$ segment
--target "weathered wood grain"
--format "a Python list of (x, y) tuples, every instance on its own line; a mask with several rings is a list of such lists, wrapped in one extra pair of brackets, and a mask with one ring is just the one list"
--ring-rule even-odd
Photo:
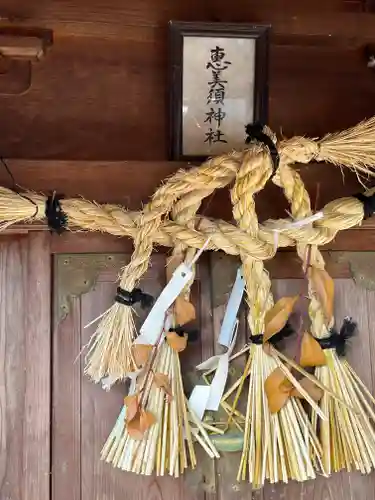
[[(108, 393), (103, 391), (100, 386), (92, 383), (83, 376), (83, 359), (74, 362), (81, 348), (85, 347), (94, 328), (84, 329), (85, 325), (112, 303), (120, 265), (118, 260), (114, 259), (116, 266), (96, 267), (101, 260), (92, 255), (93, 269), (88, 267), (89, 258), (85, 259), (86, 273), (79, 274), (79, 280), (91, 284), (93, 274), (96, 285), (84, 294), (77, 294), (77, 283), (71, 282), (70, 293), (77, 296), (70, 298), (70, 308), (65, 319), (55, 326), (55, 367), (54, 374), (56, 387), (65, 384), (55, 398), (53, 428), (54, 442), (54, 499), (66, 498), (67, 493), (73, 500), (88, 500), (94, 498), (123, 498), (127, 500), (153, 498), (162, 499), (191, 500), (204, 499), (198, 489), (186, 488), (183, 480), (174, 480), (168, 477), (162, 478), (143, 478), (115, 469), (99, 460), (100, 451), (120, 411), (124, 395), (124, 388), (118, 384)], [(150, 269), (142, 282), (143, 289), (149, 293), (158, 295), (165, 281), (165, 255), (155, 255)], [(82, 257), (61, 255), (56, 257), (57, 265), (64, 265), (64, 261), (74, 268), (81, 267)], [(55, 279), (56, 300), (54, 313), (60, 315), (58, 298), (61, 281)], [(69, 279), (65, 279), (60, 295), (69, 292)], [(139, 310), (139, 322), (143, 319), (145, 313)], [(73, 270), (72, 279), (78, 273)], [(64, 487), (69, 482), (70, 486)], [(63, 300), (62, 305), (67, 303)]]
[(54, 31), (54, 44), (46, 59), (33, 67), (32, 87), (25, 95), (14, 97), (0, 95), (3, 117), (0, 127), (2, 155), (8, 157), (67, 159), (162, 160), (167, 159), (167, 24), (169, 20), (254, 22), (272, 24), (275, 35), (272, 40), (270, 67), (270, 123), (277, 132), (319, 135), (346, 126), (375, 113), (373, 74), (367, 67), (363, 55), (363, 44), (373, 41), (375, 21), (372, 14), (357, 12), (358, 2), (349, 3), (336, 0), (313, 2), (239, 1), (233, 5), (225, 1), (187, 2), (145, 0), (134, 2), (81, 0), (77, 2), (56, 0), (36, 2), (2, 0), (0, 7), (0, 29), (29, 28)]
[(49, 239), (43, 234), (36, 234), (31, 236), (0, 242), (0, 380), (0, 433), (1, 437), (0, 456), (0, 498), (5, 499), (19, 499), (32, 500), (49, 499), (50, 467), (50, 314), (51, 289), (49, 258), (50, 258)]
[(80, 500), (81, 496), (81, 425), (80, 412), (81, 390), (81, 376), (80, 363), (75, 361), (80, 351), (80, 304), (78, 298), (71, 298), (69, 314), (60, 322), (57, 318), (57, 308), (59, 291), (56, 280), (57, 270), (55, 261), (55, 278), (54, 285), (55, 297), (53, 339), (53, 390), (52, 413), (52, 496), (53, 500), (63, 500), (69, 497), (74, 500)]
[(0, 253), (0, 291), (1, 295), (0, 306), (1, 310), (0, 319), (0, 345), (1, 373), (0, 396), (1, 418), (0, 491), (2, 497), (21, 498), (23, 491), (22, 479), (23, 463), (23, 450), (25, 443), (23, 439), (24, 393), (26, 385), (25, 373), (22, 368), (25, 363), (25, 329), (26, 323), (24, 315), (19, 313), (27, 308), (27, 267), (28, 249), (27, 238), (20, 241), (1, 244)]
[[(78, 467), (69, 480), (77, 485), (71, 495), (76, 500), (88, 500), (92, 498), (108, 498), (120, 496), (125, 499), (147, 498), (200, 499), (225, 498), (229, 500), (241, 499), (274, 500), (289, 498), (304, 500), (324, 500), (334, 498), (371, 500), (374, 489), (374, 474), (364, 477), (358, 474), (339, 473), (328, 479), (322, 478), (302, 484), (292, 483), (285, 485), (266, 485), (263, 491), (253, 492), (247, 483), (235, 484), (234, 475), (239, 457), (235, 454), (224, 454), (211, 475), (204, 459), (197, 475), (189, 476), (183, 481), (175, 481), (168, 479), (141, 478), (115, 470), (110, 466), (99, 462), (98, 458), (101, 447), (116, 418), (122, 402), (123, 391), (120, 385), (108, 393), (82, 378), (82, 367), (71, 369), (76, 353), (87, 341), (92, 331), (83, 329), (83, 325), (111, 304), (119, 263), (113, 267), (104, 268), (96, 273), (96, 286), (87, 293), (72, 300), (70, 312), (61, 325), (65, 323), (64, 330), (60, 330), (60, 340), (74, 326), (76, 338), (81, 337), (73, 350), (59, 342), (59, 349), (55, 349), (55, 375), (63, 386), (60, 391), (60, 412), (54, 412), (54, 432), (60, 434), (60, 449), (66, 465)], [(200, 262), (197, 281), (193, 293), (200, 319), (201, 341), (195, 345), (191, 345), (183, 356), (183, 367), (188, 386), (195, 382), (193, 368), (201, 356), (207, 357), (219, 351), (214, 340), (218, 334), (229, 292), (233, 283), (237, 263), (235, 259), (213, 254), (208, 264), (206, 257)], [(359, 341), (354, 340), (349, 352), (349, 360), (371, 390), (374, 384), (371, 368), (374, 344), (371, 334), (374, 293), (357, 286), (332, 263), (331, 272), (336, 277), (336, 317), (339, 325), (345, 315), (351, 315), (359, 322)], [(293, 273), (297, 273), (297, 262), (287, 272), (283, 269), (288, 261), (287, 255), (281, 255), (278, 274), (276, 264), (271, 270), (271, 276), (280, 275), (273, 282), (275, 297), (301, 292), (306, 286), (301, 279), (293, 279)], [(165, 279), (165, 255), (156, 255), (144, 283), (146, 291), (157, 293)], [(54, 474), (60, 474), (63, 479), (54, 478), (54, 490), (57, 500), (61, 497), (56, 488), (57, 484), (66, 491), (67, 479), (60, 467), (54, 468)], [(246, 340), (246, 326), (242, 313), (240, 343)], [(207, 481), (196, 489), (203, 476)], [(69, 446), (68, 435), (75, 444)], [(58, 457), (55, 451), (53, 455), (55, 464)], [(82, 258), (71, 255), (69, 259)], [(65, 434), (65, 445), (61, 448)], [(62, 255), (54, 258), (63, 259)]]
[[(132, 4), (125, 5), (117, 0), (110, 0), (106, 2), (82, 0), (75, 2), (71, 0), (67, 1), (55, 0), (49, 2), (29, 3), (24, 0), (2, 0), (0, 11), (4, 20), (8, 17), (21, 26), (38, 26), (53, 29), (60, 35), (111, 36), (127, 36), (120, 26), (133, 27), (155, 27), (167, 23), (169, 19), (201, 21), (268, 22), (273, 24), (277, 33), (303, 32), (313, 35), (319, 34), (336, 35), (350, 38), (361, 31), (357, 23), (361, 20), (365, 30), (370, 28), (371, 17), (364, 14), (348, 14), (351, 10), (358, 11), (354, 4), (361, 4), (361, 0), (330, 0), (326, 2), (309, 0), (302, 2), (295, 0), (282, 3), (282, 7), (274, 0), (254, 0), (250, 2), (240, 0), (232, 7), (223, 0), (209, 0), (203, 4), (196, 0), (191, 5), (185, 2), (177, 4), (171, 0), (160, 3), (153, 0), (145, 0)], [(318, 10), (324, 11), (324, 22), (316, 22), (319, 18)], [(346, 20), (347, 30), (343, 32), (339, 27)], [(372, 0), (366, 0), (367, 5)]]
[(23, 432), (24, 445), (23, 450), (23, 500), (37, 500), (48, 499), (50, 495), (50, 443), (51, 367), (51, 307), (52, 299), (50, 254), (49, 239), (47, 234), (39, 233), (28, 236), (28, 259), (27, 264), (28, 270), (26, 295), (25, 354), (25, 382)]

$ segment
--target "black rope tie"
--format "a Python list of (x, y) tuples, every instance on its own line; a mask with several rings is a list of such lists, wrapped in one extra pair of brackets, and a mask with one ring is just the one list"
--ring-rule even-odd
[[(288, 321), (283, 328), (277, 333), (271, 337), (269, 341), (272, 345), (276, 345), (277, 344), (284, 339), (291, 336), (294, 332), (294, 330)], [(255, 345), (259, 345), (263, 344), (263, 334), (259, 334), (257, 335), (253, 335), (250, 337), (250, 341)]]
[(185, 334), (187, 335), (189, 343), (190, 342), (194, 342), (198, 340), (199, 336), (199, 331), (196, 329), (190, 328), (186, 328), (183, 326), (178, 326), (174, 327), (170, 327), (169, 332), (174, 332), (179, 336), (184, 338)]
[(50, 231), (58, 234), (62, 234), (66, 230), (67, 220), (67, 216), (62, 209), (60, 202), (61, 199), (63, 199), (63, 196), (55, 193), (47, 197), (45, 209), (45, 213)]
[(345, 318), (342, 326), (339, 332), (333, 328), (330, 331), (330, 336), (325, 338), (315, 338), (318, 342), (322, 349), (335, 349), (338, 356), (345, 356), (346, 349), (347, 343), (354, 335), (356, 331), (357, 325), (356, 323), (352, 321), (352, 318)]
[(150, 308), (153, 304), (154, 300), (152, 296), (146, 293), (142, 292), (142, 289), (136, 288), (129, 292), (118, 286), (117, 291), (115, 297), (115, 301), (123, 305), (130, 306), (140, 302), (142, 308)]
[(269, 149), (271, 157), (273, 164), (273, 168), (274, 174), (279, 166), (280, 157), (277, 149), (273, 141), (268, 135), (263, 132), (263, 126), (258, 122), (253, 124), (249, 124), (245, 126), (245, 130), (247, 135), (245, 142), (247, 144), (254, 140), (260, 142), (265, 145)]
[(353, 196), (361, 202), (362, 202), (364, 211), (364, 219), (367, 219), (374, 215), (375, 211), (375, 192), (373, 195), (367, 196), (361, 193)]

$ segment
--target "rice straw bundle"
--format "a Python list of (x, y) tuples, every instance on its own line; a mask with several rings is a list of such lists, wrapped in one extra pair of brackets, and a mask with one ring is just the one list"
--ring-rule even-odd
[[(168, 340), (163, 342), (151, 372), (155, 374), (164, 374), (168, 380), (163, 387), (151, 389), (146, 408), (156, 418), (156, 422), (144, 436), (140, 444), (130, 437), (126, 425), (126, 408), (124, 407), (115, 426), (102, 451), (102, 458), (116, 466), (135, 473), (148, 475), (154, 472), (161, 476), (168, 474), (178, 478), (188, 466), (195, 468), (197, 462), (192, 438), (199, 442), (212, 459), (219, 456), (203, 425), (188, 407), (184, 392), (179, 355), (179, 345), (187, 342), (186, 338), (176, 339), (173, 329), (181, 329), (185, 323), (195, 319), (195, 310), (189, 299), (191, 285), (194, 280), (194, 275), (180, 295), (168, 316), (168, 328), (172, 333), (165, 332)], [(174, 206), (172, 214), (174, 219), (181, 223), (194, 224), (193, 219), (203, 199), (211, 193), (211, 188), (202, 188), (186, 195)], [(175, 247), (167, 266), (167, 278), (169, 282), (175, 269), (185, 260), (190, 265), (195, 253), (194, 248), (185, 252), (185, 246), (180, 244)], [(177, 341), (177, 349), (170, 346)], [(162, 393), (167, 389), (169, 398)], [(191, 420), (196, 425), (191, 428)], [(152, 384), (152, 376), (148, 383)]]
[[(163, 340), (155, 359), (154, 370), (156, 374), (163, 374), (170, 380), (168, 390), (173, 395), (167, 398), (165, 388), (155, 386), (151, 376), (144, 389), (149, 395), (144, 409), (155, 417), (154, 422), (141, 439), (135, 439), (129, 434), (126, 423), (126, 407), (124, 406), (113, 429), (102, 450), (101, 459), (120, 469), (144, 475), (155, 474), (161, 476), (168, 474), (178, 478), (188, 466), (195, 468), (197, 462), (193, 443), (193, 439), (199, 442), (211, 458), (218, 457), (218, 452), (209, 438), (206, 430), (196, 417), (189, 411), (184, 393), (178, 354)], [(141, 387), (142, 379), (137, 383), (136, 392)]]
[[(314, 428), (318, 431), (323, 448), (323, 465), (328, 474), (345, 468), (350, 471), (354, 469), (368, 474), (375, 466), (375, 414), (373, 408), (375, 401), (373, 397), (345, 358), (339, 356), (332, 344), (332, 348), (325, 348), (324, 353), (326, 360), (326, 365), (316, 367), (315, 374), (319, 381), (339, 396), (347, 406), (342, 404), (325, 393), (320, 402), (320, 407), (329, 419), (324, 421), (319, 420), (316, 412), (312, 412), (312, 421)], [(309, 263), (309, 314), (311, 321), (311, 334), (318, 339), (327, 339), (341, 334), (331, 332), (334, 325), (333, 310), (333, 282), (324, 269), (325, 264), (317, 245), (309, 245), (300, 241), (297, 245), (297, 251), (305, 267)], [(375, 123), (372, 119), (344, 132), (327, 136), (319, 143), (323, 154), (329, 156), (331, 162), (352, 168), (358, 175), (375, 164)], [(289, 167), (288, 162), (281, 164), (277, 175), (274, 180), (276, 184), (282, 186), (291, 206), (292, 215), (296, 220), (311, 216), (310, 198), (298, 173)], [(307, 236), (325, 232), (324, 219), (315, 223), (315, 227), (305, 228)], [(352, 205), (355, 211), (363, 209), (357, 200), (352, 199)], [(340, 342), (346, 342), (343, 337)]]
[(110, 376), (113, 380), (125, 378), (127, 374), (135, 369), (134, 360), (131, 355), (130, 347), (136, 335), (132, 314), (131, 305), (134, 301), (135, 288), (143, 275), (147, 271), (153, 247), (153, 241), (162, 223), (162, 218), (168, 214), (176, 201), (182, 196), (203, 188), (205, 193), (211, 193), (217, 188), (225, 185), (233, 178), (233, 174), (237, 169), (236, 154), (231, 156), (225, 155), (208, 161), (204, 164), (187, 172), (179, 171), (157, 190), (150, 201), (143, 209), (136, 221), (137, 231), (134, 238), (134, 250), (130, 262), (125, 268), (122, 275), (119, 290), (120, 298), (105, 314), (91, 340), (89, 351), (86, 357), (87, 361), (86, 372), (95, 382), (99, 382), (103, 377)]
[[(289, 379), (291, 375), (289, 371), (277, 358), (266, 353), (262, 345), (251, 344), (249, 354), (243, 375), (225, 395), (224, 399), (237, 388), (235, 405), (242, 390), (245, 380), (249, 378), (244, 441), (244, 445), (237, 480), (244, 480), (248, 478), (255, 488), (262, 487), (267, 479), (272, 483), (292, 479), (302, 481), (316, 477), (309, 453), (310, 446), (314, 448), (319, 457), (320, 448), (317, 438), (299, 401), (291, 397), (277, 413), (271, 414), (265, 389), (266, 379), (279, 367), (283, 376)], [(253, 196), (262, 189), (272, 173), (272, 165), (269, 155), (265, 148), (253, 144), (245, 156), (232, 191), (233, 215), (240, 227), (256, 237), (258, 230), (258, 224)], [(263, 335), (265, 324), (265, 315), (273, 306), (270, 280), (261, 261), (257, 261), (245, 254), (241, 254), (244, 275), (250, 311), (248, 317), (249, 325), (253, 336)]]
[[(323, 464), (328, 473), (335, 472), (345, 468), (349, 471), (358, 470), (363, 473), (369, 473), (375, 466), (375, 414), (372, 407), (375, 403), (374, 399), (346, 359), (338, 355), (336, 348), (332, 347), (323, 350), (326, 360), (326, 365), (315, 367), (315, 375), (317, 379), (336, 394), (345, 402), (346, 406), (324, 394), (319, 405), (329, 420), (320, 421), (316, 412), (312, 412), (312, 422), (314, 427), (318, 432), (323, 448)], [(333, 332), (334, 320), (333, 316), (327, 321), (326, 307), (323, 303), (312, 274), (309, 272), (309, 295), (310, 299), (309, 314), (311, 321), (311, 334), (318, 339), (327, 339), (334, 335), (341, 335)], [(312, 269), (324, 270), (324, 263), (320, 252), (315, 248), (314, 256), (311, 260)], [(328, 280), (327, 274), (322, 274)]]

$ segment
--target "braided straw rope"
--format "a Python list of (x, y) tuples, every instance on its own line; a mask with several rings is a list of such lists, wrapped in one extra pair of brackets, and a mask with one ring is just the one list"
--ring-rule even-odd
[[(319, 434), (323, 449), (323, 466), (328, 474), (347, 468), (350, 472), (353, 468), (364, 473), (370, 473), (375, 466), (375, 415), (368, 401), (375, 402), (369, 392), (346, 360), (338, 356), (335, 349), (325, 349), (327, 365), (315, 368), (315, 375), (325, 386), (331, 388), (344, 401), (355, 409), (356, 413), (350, 411), (324, 393), (319, 405), (328, 418), (328, 420), (319, 422)], [(309, 196), (298, 173), (292, 170), (287, 164), (280, 165), (279, 176), (275, 182), (284, 188), (284, 192), (291, 206), (292, 215), (297, 219), (311, 215), (310, 200)], [(311, 322), (311, 333), (318, 338), (324, 338), (330, 335), (329, 329), (334, 325), (334, 318), (326, 325), (324, 310), (309, 279), (308, 288), (310, 301), (309, 308), (309, 314)], [(310, 265), (319, 269), (325, 269), (324, 259), (316, 243), (310, 247)], [(297, 244), (297, 252), (305, 267), (307, 264), (307, 244), (300, 240)], [(318, 415), (313, 411), (312, 420), (315, 430), (318, 430)]]
[[(147, 269), (154, 242), (170, 244), (179, 241), (187, 246), (198, 247), (212, 234), (212, 239), (208, 248), (221, 248), (232, 254), (245, 251), (258, 260), (270, 259), (274, 254), (272, 223), (263, 227), (255, 237), (220, 221), (199, 220), (199, 231), (163, 220), (181, 196), (208, 188), (212, 191), (229, 183), (236, 175), (244, 153), (232, 153), (209, 160), (200, 167), (178, 172), (156, 191), (149, 204), (138, 214), (127, 214), (119, 207), (97, 205), (81, 200), (64, 200), (61, 206), (68, 216), (70, 225), (92, 230), (100, 230), (119, 235), (129, 234), (134, 238), (135, 250), (129, 264), (124, 270), (120, 283), (121, 288), (131, 292)], [(369, 167), (375, 163), (375, 119), (373, 118), (341, 133), (328, 136), (319, 141), (297, 137), (281, 142), (279, 146), (280, 164), (278, 175), (287, 170), (293, 162), (325, 161), (349, 167), (360, 173), (370, 173)], [(134, 368), (134, 363), (129, 355), (129, 347), (135, 335), (131, 308), (115, 303), (103, 318), (93, 338), (88, 356), (87, 372), (96, 381), (109, 374), (112, 378), (121, 378)], [(337, 231), (360, 223), (363, 218), (363, 208), (361, 203), (351, 198), (345, 198), (327, 205), (325, 214), (330, 219), (317, 222), (313, 227), (284, 232), (279, 239), (279, 245), (293, 244), (293, 240), (319, 244), (332, 240)], [(41, 220), (44, 216), (44, 198), (36, 195), (29, 196), (37, 205), (37, 214), (33, 203), (15, 194), (10, 197), (4, 189), (0, 192), (0, 219), (3, 227), (25, 220)], [(296, 203), (302, 203), (304, 199), (298, 200), (298, 190), (295, 190)]]
[[(196, 457), (192, 439), (191, 419), (184, 395), (183, 384), (179, 354), (169, 346), (167, 342), (163, 342), (153, 370), (157, 373), (163, 373), (168, 377), (173, 394), (172, 401), (165, 398), (162, 390), (154, 387), (147, 403), (147, 410), (152, 412), (156, 417), (156, 422), (140, 444), (129, 436), (124, 421), (125, 409), (124, 407), (102, 450), (101, 458), (116, 467), (147, 475), (154, 473), (158, 476), (163, 476), (167, 473), (177, 478), (188, 466), (188, 455), (192, 469), (196, 467)], [(204, 199), (211, 194), (211, 188), (204, 188), (182, 197), (175, 205), (172, 211), (173, 218), (180, 223), (185, 223), (191, 227), (194, 223), (194, 217)], [(178, 265), (184, 261), (190, 263), (195, 253), (195, 249), (186, 249), (183, 243), (178, 242), (167, 264), (167, 278), (169, 279)], [(181, 294), (185, 299), (189, 300), (190, 288), (195, 278), (192, 279)], [(172, 326), (177, 326), (175, 317), (172, 318)]]
[[(249, 385), (244, 436), (244, 444), (237, 479), (249, 479), (255, 488), (262, 487), (267, 478), (272, 484), (280, 480), (287, 482), (289, 478), (299, 481), (315, 478), (315, 472), (308, 451), (309, 445), (313, 446), (317, 439), (315, 433), (306, 424), (308, 418), (299, 402), (291, 398), (277, 414), (270, 415), (264, 385), (267, 378), (279, 365), (277, 359), (265, 352), (262, 345), (251, 344), (249, 355), (239, 388), (241, 392), (245, 378), (249, 377)], [(262, 189), (272, 173), (270, 157), (264, 147), (254, 145), (244, 158), (231, 193), (234, 217), (240, 227), (254, 237), (258, 235), (258, 223), (253, 196)], [(271, 290), (271, 282), (262, 262), (241, 252), (242, 267), (246, 285), (247, 299), (249, 306), (248, 321), (253, 336), (264, 333), (264, 320), (266, 312), (274, 305)]]
[[(179, 243), (198, 249), (204, 245), (208, 237), (211, 238), (207, 246), (207, 250), (221, 250), (230, 255), (239, 255), (241, 251), (257, 259), (266, 260), (274, 257), (274, 233), (275, 221), (270, 220), (260, 225), (257, 238), (235, 226), (224, 221), (197, 216), (190, 225), (182, 225), (166, 218), (155, 236), (155, 243), (169, 248)], [(332, 241), (339, 231), (358, 226), (364, 218), (363, 205), (357, 198), (345, 197), (329, 203), (322, 209), (324, 217), (312, 226), (286, 229), (279, 235), (278, 246), (283, 247), (293, 246), (298, 242), (309, 244), (324, 245)], [(101, 205), (82, 199), (67, 199), (61, 201), (62, 210), (67, 214), (70, 228), (80, 228), (84, 230), (107, 233), (120, 237), (135, 237), (137, 230), (135, 220), (139, 214), (115, 205)], [(26, 192), (27, 199), (8, 189), (0, 187), (0, 228), (4, 229), (20, 222), (35, 222), (44, 220), (44, 210), (47, 197)], [(37, 207), (37, 214), (35, 206), (29, 200), (33, 201)], [(283, 219), (276, 222), (283, 223)]]
[[(182, 171), (178, 172), (156, 191), (151, 200), (140, 213), (135, 221), (137, 231), (134, 238), (134, 250), (130, 262), (124, 269), (120, 282), (120, 288), (131, 293), (148, 268), (151, 254), (153, 249), (153, 240), (161, 225), (163, 216), (168, 214), (177, 200), (183, 195), (202, 189), (202, 186), (206, 186), (212, 191), (228, 184), (236, 171), (237, 167), (236, 157), (240, 154), (235, 154), (218, 157), (210, 160), (200, 167), (186, 172)], [(136, 368), (131, 352), (131, 345), (135, 337), (135, 327), (131, 307), (121, 305), (115, 302), (102, 319), (95, 333), (91, 339), (89, 350), (86, 357), (86, 372), (95, 382), (99, 382), (104, 376), (109, 376), (113, 379), (121, 379)]]

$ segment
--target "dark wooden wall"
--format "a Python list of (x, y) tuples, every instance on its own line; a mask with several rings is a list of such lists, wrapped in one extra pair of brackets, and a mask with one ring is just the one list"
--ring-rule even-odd
[(363, 55), (363, 45), (375, 41), (375, 17), (371, 12), (375, 6), (372, 0), (107, 0), (0, 0), (0, 33), (10, 28), (15, 31), (24, 29), (49, 37), (48, 30), (52, 30), (54, 42), (45, 59), (33, 66), (32, 87), (26, 94), (18, 96), (0, 96), (0, 155), (7, 157), (38, 159), (135, 160), (165, 160), (167, 156), (166, 132), (167, 70), (167, 23), (170, 19), (203, 21), (232, 21), (270, 23), (273, 27), (270, 68), (270, 124), (280, 133), (317, 135), (352, 124), (375, 113), (375, 73), (367, 68)]

